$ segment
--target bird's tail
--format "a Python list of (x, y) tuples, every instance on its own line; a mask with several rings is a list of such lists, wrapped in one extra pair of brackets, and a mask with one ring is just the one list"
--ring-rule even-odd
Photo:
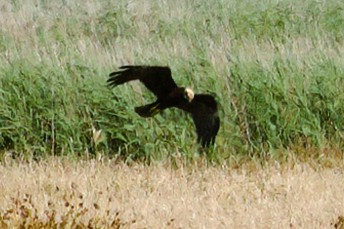
[(139, 114), (142, 117), (151, 117), (155, 115), (161, 111), (160, 104), (161, 103), (154, 102), (154, 103), (143, 106), (137, 107), (135, 108), (135, 112)]

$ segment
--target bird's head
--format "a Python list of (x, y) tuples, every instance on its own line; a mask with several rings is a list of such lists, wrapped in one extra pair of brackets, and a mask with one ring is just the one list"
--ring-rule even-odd
[(190, 103), (192, 101), (194, 97), (194, 93), (192, 89), (187, 87), (186, 87), (184, 92), (184, 96), (186, 100), (187, 99)]

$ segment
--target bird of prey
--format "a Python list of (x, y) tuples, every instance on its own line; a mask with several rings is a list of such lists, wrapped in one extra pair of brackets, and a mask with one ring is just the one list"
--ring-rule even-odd
[(189, 87), (178, 87), (172, 77), (171, 70), (168, 66), (134, 66), (129, 65), (118, 68), (121, 70), (110, 73), (107, 82), (110, 87), (114, 87), (133, 80), (140, 80), (150, 91), (154, 93), (157, 98), (155, 102), (143, 106), (135, 107), (135, 112), (144, 117), (151, 117), (165, 109), (173, 107), (181, 109), (191, 114), (193, 120), (196, 128), (197, 138), (197, 142), (203, 147), (208, 147), (214, 144), (220, 125), (220, 120), (218, 114), (217, 103), (212, 95), (206, 94), (195, 94)]

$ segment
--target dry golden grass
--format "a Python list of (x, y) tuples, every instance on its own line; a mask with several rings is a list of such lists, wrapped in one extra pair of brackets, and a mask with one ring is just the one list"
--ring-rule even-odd
[(342, 228), (344, 213), (344, 167), (315, 169), (307, 164), (298, 163), (281, 166), (277, 163), (262, 167), (249, 163), (237, 169), (225, 167), (190, 166), (173, 169), (165, 165), (146, 166), (139, 164), (129, 166), (109, 161), (62, 162), (56, 158), (49, 161), (37, 163), (9, 163), (0, 166), (0, 228), (17, 228), (21, 226), (39, 228), (66, 228), (84, 228), (88, 226), (95, 228), (117, 228), (121, 227), (128, 228)]

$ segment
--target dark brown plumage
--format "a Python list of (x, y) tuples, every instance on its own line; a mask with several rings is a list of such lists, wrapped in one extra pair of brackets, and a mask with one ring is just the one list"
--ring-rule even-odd
[(196, 127), (196, 131), (198, 138), (198, 142), (204, 147), (214, 144), (220, 125), (220, 121), (218, 115), (217, 104), (213, 96), (206, 94), (194, 94), (190, 88), (178, 87), (172, 78), (170, 67), (152, 66), (121, 66), (119, 71), (110, 73), (108, 81), (109, 86), (114, 87), (133, 80), (139, 80), (151, 91), (156, 95), (157, 99), (155, 102), (135, 108), (135, 110), (141, 117), (151, 117), (163, 110), (168, 108), (175, 107), (183, 110), (191, 114)]

